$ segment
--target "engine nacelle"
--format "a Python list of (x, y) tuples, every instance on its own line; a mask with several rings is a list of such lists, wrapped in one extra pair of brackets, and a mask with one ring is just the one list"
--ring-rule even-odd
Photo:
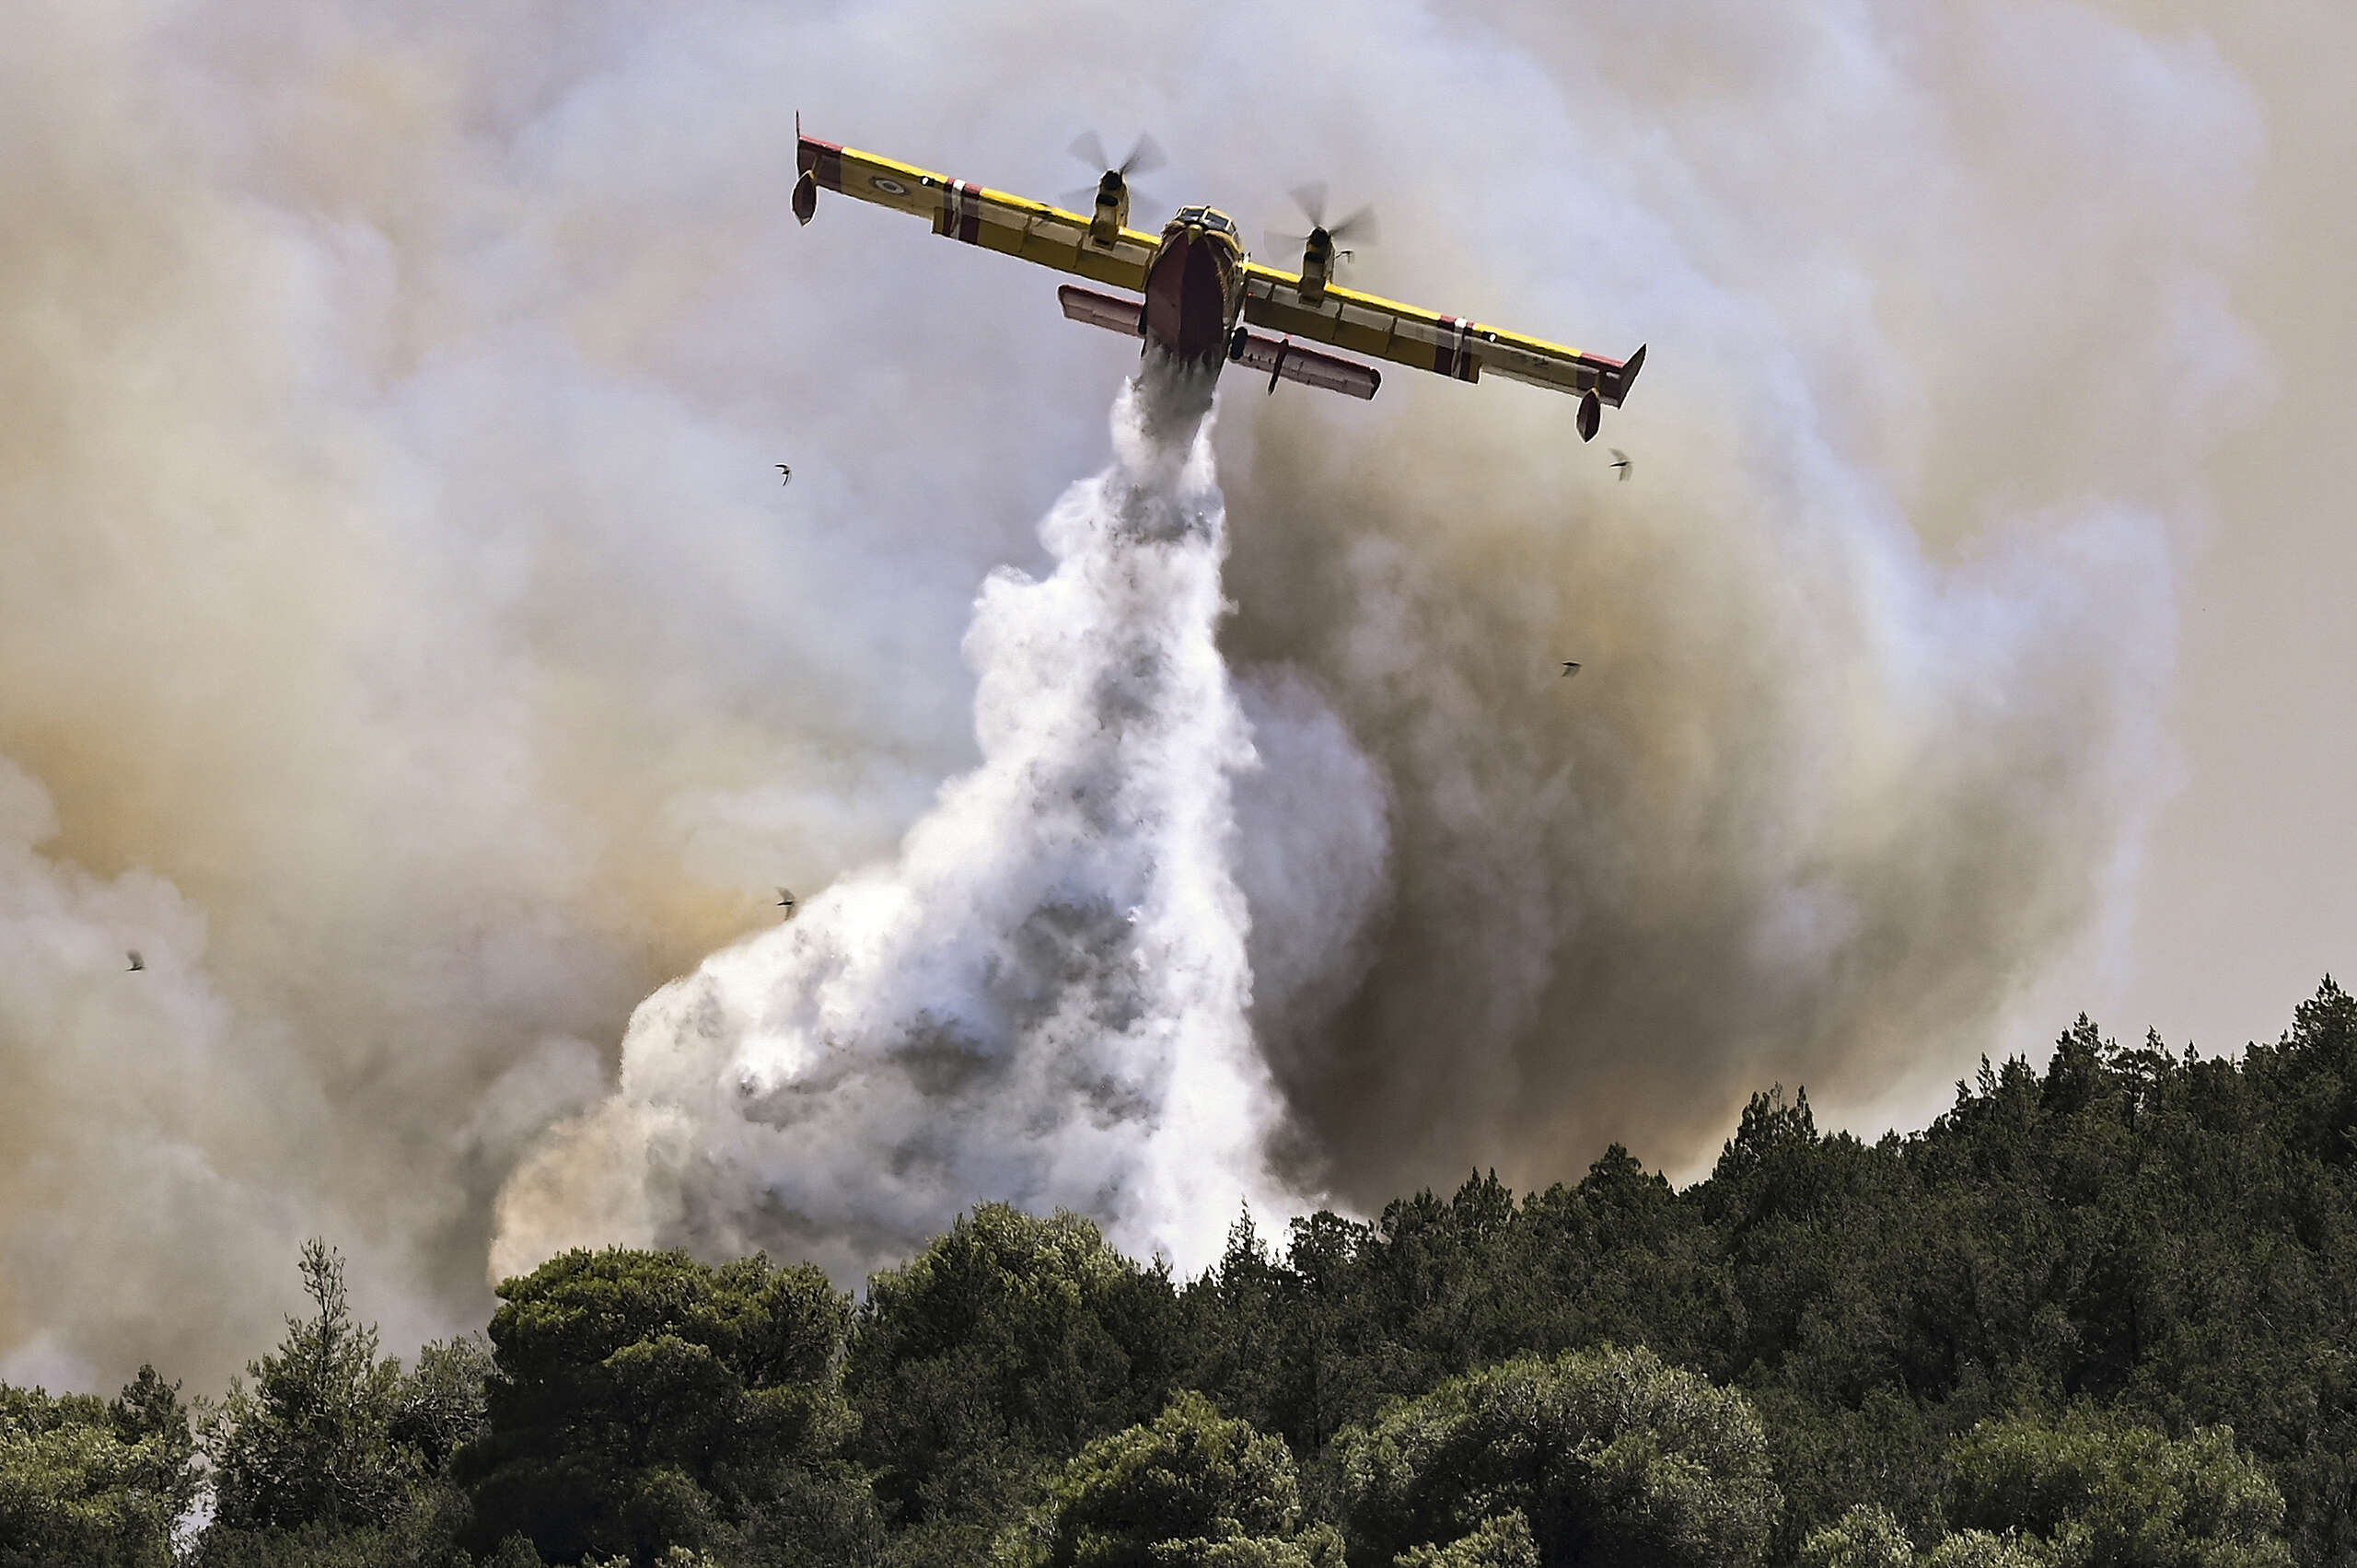
[(1091, 236), (1097, 243), (1109, 246), (1117, 240), (1127, 221), (1130, 198), (1124, 179), (1118, 170), (1107, 170), (1100, 180), (1090, 225)]
[(1330, 235), (1323, 226), (1314, 227), (1306, 241), (1303, 258), (1299, 296), (1304, 303), (1316, 304), (1321, 301), (1330, 277), (1335, 249)]

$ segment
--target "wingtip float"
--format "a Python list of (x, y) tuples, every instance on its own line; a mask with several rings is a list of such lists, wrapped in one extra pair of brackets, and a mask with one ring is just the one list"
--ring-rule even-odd
[(1092, 213), (1078, 214), (801, 134), (797, 114), (797, 173), (791, 206), (800, 223), (811, 222), (821, 189), (929, 219), (935, 234), (1036, 262), (1142, 298), (1064, 285), (1058, 298), (1068, 319), (1144, 339), (1144, 348), (1215, 374), (1229, 362), (1282, 379), (1371, 400), (1381, 382), (1373, 366), (1300, 345), (1296, 338), (1469, 382), (1490, 373), (1572, 394), (1579, 400), (1575, 425), (1584, 441), (1598, 434), (1603, 405), (1621, 406), (1643, 363), (1645, 348), (1616, 360), (1340, 286), (1331, 281), (1336, 252), (1330, 232), (1320, 226), (1308, 235), (1299, 273), (1253, 262), (1231, 217), (1208, 204), (1181, 206), (1157, 235), (1128, 228), (1130, 192), (1121, 169), (1107, 169), (1098, 184)]

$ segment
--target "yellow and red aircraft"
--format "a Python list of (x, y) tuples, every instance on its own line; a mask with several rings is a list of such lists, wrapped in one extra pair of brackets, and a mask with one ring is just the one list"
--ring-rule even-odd
[[(1596, 435), (1602, 404), (1621, 405), (1645, 358), (1643, 346), (1622, 362), (1341, 287), (1331, 281), (1337, 253), (1333, 235), (1320, 224), (1308, 234), (1298, 274), (1252, 261), (1228, 215), (1208, 205), (1181, 206), (1158, 237), (1127, 227), (1130, 195), (1123, 169), (1104, 172), (1091, 214), (1075, 213), (799, 134), (793, 211), (807, 225), (822, 188), (929, 219), (935, 232), (1143, 296), (1143, 303), (1067, 285), (1058, 290), (1067, 318), (1146, 339), (1146, 346), (1214, 374), (1228, 361), (1281, 378), (1366, 399), (1375, 396), (1381, 376), (1375, 367), (1295, 344), (1298, 337), (1469, 382), (1486, 372), (1577, 395), (1577, 428), (1585, 440)], [(1248, 322), (1282, 334), (1273, 338), (1250, 331)]]

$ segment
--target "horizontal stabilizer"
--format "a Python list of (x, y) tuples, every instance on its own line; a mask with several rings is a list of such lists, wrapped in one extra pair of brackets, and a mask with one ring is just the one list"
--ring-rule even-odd
[(1246, 332), (1239, 351), (1231, 355), (1240, 366), (1271, 376), (1271, 389), (1280, 378), (1366, 400), (1374, 398), (1381, 383), (1380, 374), (1374, 367), (1301, 347), (1293, 342)]
[(1071, 285), (1062, 285), (1057, 292), (1064, 315), (1074, 320), (1119, 331), (1134, 338), (1143, 334), (1143, 306), (1141, 302), (1126, 300)]

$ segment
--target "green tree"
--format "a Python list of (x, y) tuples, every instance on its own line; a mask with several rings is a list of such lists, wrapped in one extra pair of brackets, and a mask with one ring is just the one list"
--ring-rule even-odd
[(1181, 1302), (1188, 1364), (1185, 1381), (1213, 1395), (1220, 1406), (1264, 1429), (1283, 1431), (1276, 1413), (1283, 1404), (1292, 1369), (1283, 1337), (1293, 1315), (1283, 1296), (1292, 1282), (1290, 1272), (1271, 1258), (1247, 1207), (1230, 1227), (1221, 1260), (1182, 1292)]
[[(427, 1481), (412, 1491), (401, 1511), (388, 1523), (333, 1526), (317, 1522), (298, 1527), (232, 1530), (215, 1527), (205, 1531), (195, 1560), (201, 1568), (475, 1568), (475, 1562), (455, 1542), (465, 1518), (464, 1496), (443, 1481)], [(541, 1568), (526, 1545), (522, 1555), (492, 1559), (497, 1568)]]
[(194, 1495), (193, 1441), (176, 1384), (166, 1384), (150, 1366), (145, 1366), (113, 1401), (0, 1386), (0, 1568), (38, 1568), (70, 1563), (81, 1568), (163, 1568), (173, 1562), (172, 1529)]
[[(424, 1345), (416, 1368), (394, 1382), (384, 1428), (393, 1452), (392, 1468), (412, 1479), (396, 1509), (385, 1518), (327, 1520), (266, 1527), (214, 1524), (202, 1538), (201, 1568), (474, 1568), (457, 1542), (470, 1520), (467, 1499), (447, 1472), (456, 1451), (483, 1430), (484, 1379), (491, 1367), (488, 1346), (479, 1335)], [(539, 1568), (540, 1560), (520, 1539), (508, 1559), (493, 1558), (501, 1568)]]
[(476, 1336), (424, 1346), (416, 1371), (404, 1375), (399, 1359), (379, 1356), (377, 1329), (355, 1320), (350, 1309), (342, 1258), (316, 1239), (303, 1249), (300, 1268), (314, 1311), (307, 1319), (291, 1319), (278, 1352), (255, 1363), (202, 1423), (203, 1448), (213, 1466), (215, 1516), (197, 1542), (202, 1568), (442, 1568), (463, 1563), (456, 1540), (467, 1522), (467, 1501), (446, 1474), (452, 1455), (482, 1429), (488, 1350)]
[(2346, 1167), (2357, 1162), (2357, 1000), (2327, 975), (2315, 996), (2297, 1007), (2293, 1027), (2274, 1047), (2256, 1047), (2250, 1054), (2250, 1071), (2264, 1084), (2279, 1108), (2288, 1142), (2325, 1165)]
[(1607, 1348), (1553, 1359), (1522, 1358), (1450, 1380), (1422, 1398), (1394, 1406), (1365, 1430), (1347, 1432), (1340, 1441), (1346, 1527), (1355, 1556), (1382, 1562), (1422, 1544), (1444, 1546), (1480, 1531), (1510, 1509), (1523, 1514), (1542, 1564), (1655, 1565), (1745, 1563), (1760, 1560), (1780, 1504), (1760, 1423), (1745, 1399), (1643, 1351)]
[(1983, 1530), (1968, 1530), (1945, 1537), (1920, 1560), (1922, 1568), (2052, 1568), (2054, 1557), (2039, 1541), (2010, 1532), (2002, 1535)]
[(389, 1423), (391, 1439), (412, 1451), (428, 1473), (440, 1473), (461, 1447), (482, 1436), (487, 1428), (485, 1387), (494, 1365), (488, 1342), (481, 1335), (471, 1334), (448, 1341), (429, 1342), (421, 1349), (416, 1366), (400, 1385)]
[(1954, 1522), (1989, 1530), (2018, 1530), (2039, 1540), (2058, 1568), (2285, 1568), (2294, 1560), (2279, 1534), (2284, 1516), (2282, 1499), (2260, 1469), (2236, 1449), (2230, 1430), (2212, 1427), (2178, 1442), (2158, 1432), (2076, 1410), (2058, 1425), (2025, 1417), (1982, 1423), (1958, 1442), (1952, 1454)]
[(853, 1419), (837, 1387), (837, 1365), (850, 1303), (809, 1265), (776, 1269), (760, 1256), (712, 1270), (679, 1252), (570, 1251), (499, 1287), (504, 1302), (489, 1329), (495, 1367), (487, 1386), (486, 1434), (462, 1453), (456, 1473), (469, 1485), (476, 1515), (469, 1539), (478, 1551), (520, 1533), (550, 1562), (571, 1562), (594, 1554), (653, 1564), (672, 1546), (752, 1562), (828, 1562), (856, 1552), (875, 1533), (865, 1483), (842, 1456)]
[(1395, 1560), (1399, 1568), (1539, 1568), (1540, 1559), (1527, 1519), (1518, 1508), (1487, 1518), (1472, 1532), (1446, 1546), (1426, 1545), (1411, 1548)]
[(1913, 1568), (1915, 1558), (1912, 1543), (1898, 1520), (1887, 1509), (1875, 1504), (1859, 1504), (1846, 1511), (1838, 1521), (1808, 1534), (1799, 1554), (1800, 1568)]
[(973, 1563), (1066, 1461), (1092, 1439), (1144, 1422), (1162, 1407), (1175, 1384), (1178, 1305), (1166, 1271), (1143, 1269), (1109, 1248), (1094, 1223), (1066, 1213), (1043, 1220), (1001, 1203), (979, 1206), (905, 1266), (876, 1274), (853, 1331), (845, 1382), (861, 1417), (859, 1448), (896, 1527), (900, 1561)]
[(1798, 1557), (1799, 1568), (2052, 1568), (2054, 1559), (2041, 1541), (2009, 1531), (2002, 1535), (1976, 1529), (1945, 1537), (1930, 1551), (1918, 1556), (1896, 1516), (1878, 1504), (1862, 1504), (1850, 1508), (1837, 1522), (1808, 1534)]
[(1257, 1433), (1246, 1421), (1223, 1419), (1206, 1398), (1182, 1391), (1151, 1424), (1137, 1426), (1090, 1444), (1066, 1468), (1028, 1519), (1002, 1535), (993, 1560), (1003, 1568), (1148, 1568), (1169, 1563), (1267, 1564), (1269, 1568), (1341, 1568), (1341, 1537), (1328, 1525), (1305, 1528), (1294, 1458), (1281, 1439)]
[(313, 1525), (330, 1529), (388, 1525), (408, 1509), (412, 1489), (424, 1473), (418, 1453), (394, 1440), (392, 1427), (403, 1382), (398, 1360), (378, 1357), (377, 1329), (355, 1321), (349, 1309), (341, 1256), (316, 1238), (304, 1245), (299, 1269), (314, 1310), (308, 1319), (288, 1318), (286, 1335), (277, 1353), (248, 1365), (250, 1384), (234, 1379), (228, 1396), (201, 1422), (202, 1443), (212, 1468), (215, 1518), (207, 1536), (253, 1530), (298, 1531)]

